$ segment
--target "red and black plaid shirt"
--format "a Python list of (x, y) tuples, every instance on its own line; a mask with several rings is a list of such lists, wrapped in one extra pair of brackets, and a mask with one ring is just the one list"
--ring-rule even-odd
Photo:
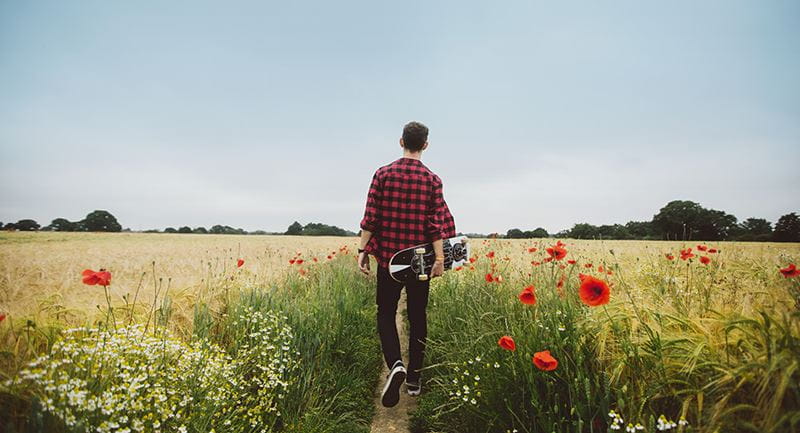
[(374, 255), (380, 267), (388, 267), (389, 259), (399, 250), (455, 236), (455, 226), (453, 218), (443, 196), (441, 179), (427, 168), (420, 160), (404, 157), (378, 169), (374, 174), (368, 195), (365, 213), (359, 227), (374, 234), (365, 249), (368, 254)]

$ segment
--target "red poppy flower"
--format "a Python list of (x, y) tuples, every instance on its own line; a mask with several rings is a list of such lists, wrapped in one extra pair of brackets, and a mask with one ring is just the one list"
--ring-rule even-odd
[(110, 285), (111, 273), (102, 268), (97, 272), (87, 269), (82, 272), (83, 279), (83, 283), (89, 285), (97, 285), (106, 286)]
[(707, 265), (711, 262), (711, 259), (709, 257), (705, 256), (701, 256), (700, 259), (699, 259), (702, 264)]
[(674, 260), (675, 256), (671, 254), (665, 254), (666, 259), (671, 261)]
[(697, 245), (697, 249), (700, 251), (704, 251), (704, 252), (708, 250), (708, 247), (705, 245)]
[(536, 304), (535, 287), (532, 285), (524, 288), (522, 292), (519, 294), (519, 298), (522, 303), (528, 305), (532, 305)]
[(565, 280), (564, 276), (562, 274), (562, 276), (559, 280), (556, 287), (559, 289), (563, 287)]
[(607, 270), (606, 273), (606, 274), (610, 276), (611, 275), (613, 275), (613, 272), (611, 270)]
[(502, 283), (503, 279), (504, 278), (500, 275), (498, 275), (494, 277), (494, 282), (497, 283)]
[(486, 282), (488, 282), (490, 283), (494, 281), (493, 275), (491, 273), (487, 273), (485, 277)]
[(559, 240), (558, 240), (556, 244), (557, 247), (562, 247), (566, 246), (566, 244)]
[(311, 260), (315, 263), (319, 262), (318, 261), (318, 258), (316, 257), (315, 257)]
[(456, 271), (461, 271), (463, 268), (463, 266), (459, 266), (454, 269)]
[(532, 359), (534, 365), (539, 369), (545, 371), (551, 371), (556, 369), (558, 365), (558, 360), (551, 356), (550, 351), (546, 350), (547, 351), (536, 352)]
[(567, 263), (571, 265), (572, 265), (576, 264), (576, 260), (568, 260)]
[(557, 245), (556, 246), (547, 248), (546, 251), (551, 257), (557, 260), (560, 260), (564, 258), (567, 254), (567, 250), (562, 247), (563, 246)]
[(5, 315), (7, 314), (1, 313), (0, 314), (0, 322), (4, 321), (7, 316)]
[(492, 259), (495, 257), (495, 253), (494, 251), (490, 251), (490, 252), (486, 254), (486, 257)]
[(295, 259), (295, 264), (300, 265), (304, 263), (304, 260), (302, 259), (297, 259), (296, 261)]
[(242, 259), (238, 259), (237, 262), (237, 267), (242, 267), (244, 263), (244, 260)]
[(718, 252), (718, 250), (714, 248), (712, 248), (708, 250), (708, 253), (713, 254)]
[(532, 261), (531, 263), (533, 266), (537, 266), (541, 265), (541, 262), (536, 261)]
[(559, 269), (563, 270), (566, 269), (566, 266), (562, 264), (560, 266), (559, 264)]
[(681, 257), (680, 258), (685, 261), (686, 260), (695, 257), (695, 256), (692, 252), (692, 248), (688, 248), (684, 250), (680, 250)]
[(470, 266), (470, 270), (473, 271), (475, 270), (475, 267), (474, 266)]
[(307, 274), (307, 270), (302, 268), (298, 270), (298, 272), (301, 276), (305, 276)]
[(470, 257), (469, 260), (470, 263), (475, 263), (473, 262), (477, 261), (477, 258), (473, 257)]
[(785, 268), (780, 269), (781, 275), (782, 273), (785, 278), (791, 278), (800, 275), (800, 269), (797, 269), (796, 265), (794, 264), (790, 264)]
[(588, 269), (593, 267), (593, 264), (591, 263), (587, 263), (583, 266)]
[(553, 259), (553, 257), (548, 257), (543, 259), (543, 262), (548, 263), (552, 261)]
[(295, 264), (295, 259), (291, 259), (290, 261), (289, 259), (289, 264), (291, 265)]
[(597, 268), (598, 272), (603, 273), (605, 272), (604, 267), (602, 266), (600, 266)]
[(586, 274), (580, 273), (578, 275), (579, 280), (582, 281), (587, 278), (591, 276)]
[(498, 341), (498, 345), (502, 348), (507, 350), (514, 351), (516, 350), (516, 346), (514, 341), (512, 337), (508, 336), (502, 336)]
[(536, 247), (531, 247), (527, 249), (529, 253), (533, 253), (536, 252), (538, 249)]
[(608, 284), (604, 281), (591, 276), (586, 276), (581, 282), (579, 289), (579, 294), (582, 301), (589, 306), (598, 306), (608, 304), (610, 297), (610, 290)]

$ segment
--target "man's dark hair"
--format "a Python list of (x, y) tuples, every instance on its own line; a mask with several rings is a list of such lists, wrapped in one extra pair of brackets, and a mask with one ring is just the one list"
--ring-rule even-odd
[(416, 152), (421, 151), (427, 140), (429, 130), (425, 125), (419, 122), (413, 121), (404, 126), (402, 138), (406, 149), (412, 152)]

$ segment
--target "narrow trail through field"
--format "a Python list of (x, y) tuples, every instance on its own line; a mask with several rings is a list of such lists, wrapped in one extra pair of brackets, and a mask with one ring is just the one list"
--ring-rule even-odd
[[(416, 407), (416, 398), (408, 396), (404, 385), (401, 389), (400, 400), (396, 407), (388, 408), (382, 406), (380, 395), (388, 374), (388, 369), (385, 365), (380, 374), (377, 388), (375, 401), (376, 411), (371, 427), (371, 433), (381, 433), (398, 432), (405, 433), (409, 432), (408, 414)], [(403, 311), (398, 311), (396, 318), (396, 324), (401, 345), (402, 355), (403, 359), (407, 364), (408, 358), (408, 340)], [(398, 310), (402, 309), (406, 310), (406, 298), (405, 291), (403, 291), (398, 306)]]

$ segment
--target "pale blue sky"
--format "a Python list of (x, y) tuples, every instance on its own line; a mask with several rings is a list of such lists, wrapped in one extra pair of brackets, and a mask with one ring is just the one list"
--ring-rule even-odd
[(688, 199), (747, 218), (753, 216), (771, 220), (800, 207), (800, 1), (421, 2), (206, 2), (0, 1), (0, 222), (31, 218), (45, 224), (57, 216), (77, 220), (95, 208), (108, 209), (131, 229), (226, 224), (247, 229), (283, 230), (293, 221), (320, 221), (356, 230), (373, 170), (401, 155), (397, 142), (404, 122), (418, 119), (431, 127), (430, 147), (423, 161), (444, 179), (446, 197), (461, 232), (486, 232), (542, 226), (553, 232), (580, 222), (599, 224), (649, 219), (670, 199)]

